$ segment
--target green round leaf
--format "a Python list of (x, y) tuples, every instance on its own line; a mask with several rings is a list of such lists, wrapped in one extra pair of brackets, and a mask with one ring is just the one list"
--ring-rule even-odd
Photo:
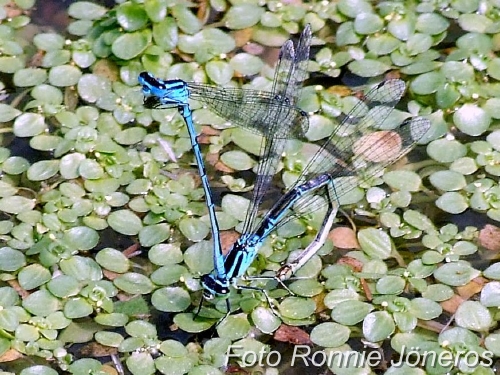
[(110, 95), (111, 91), (111, 83), (105, 78), (92, 74), (85, 74), (79, 79), (77, 87), (78, 92), (82, 99), (90, 103), (94, 103), (98, 100)]
[(182, 251), (179, 244), (173, 243), (168, 243), (166, 244), (159, 244), (154, 246), (149, 250), (148, 255), (149, 260), (153, 263), (160, 266), (181, 263), (183, 259)]
[(255, 165), (255, 161), (247, 154), (241, 151), (236, 150), (234, 151), (228, 151), (221, 155), (221, 161), (226, 165), (231, 168), (239, 171), (244, 170), (249, 170)]
[(130, 267), (130, 262), (126, 256), (121, 252), (115, 249), (111, 248), (104, 248), (97, 253), (95, 259), (99, 265), (108, 270), (118, 273), (123, 273), (127, 272)]
[(151, 281), (158, 285), (164, 286), (173, 284), (179, 281), (188, 271), (186, 267), (180, 265), (174, 264), (169, 264), (171, 265), (161, 267), (155, 271), (150, 275)]
[(230, 29), (242, 29), (251, 27), (255, 25), (259, 22), (260, 18), (264, 12), (264, 8), (257, 4), (247, 3), (242, 3), (231, 6), (224, 16), (224, 21), (226, 26)]
[(155, 361), (155, 368), (163, 374), (174, 375), (182, 375), (188, 373), (193, 368), (195, 360), (187, 356), (180, 358), (176, 358), (164, 356), (159, 356)]
[(212, 81), (218, 85), (227, 85), (231, 80), (233, 76), (233, 70), (230, 64), (220, 61), (212, 61), (207, 63), (205, 67), (207, 75)]
[(490, 76), (497, 80), (500, 80), (500, 58), (493, 58), (495, 59), (490, 59), (492, 60), (488, 62), (487, 73)]
[(124, 314), (120, 313), (114, 313), (106, 314), (100, 313), (102, 314), (98, 314), (95, 318), (96, 323), (104, 325), (106, 325), (114, 327), (121, 327), (125, 325), (128, 321), (128, 316)]
[(466, 134), (473, 136), (477, 136), (483, 134), (489, 127), (491, 122), (491, 118), (485, 110), (473, 104), (467, 103), (462, 106), (454, 113), (453, 118), (455, 124), (458, 128), (460, 130)]
[(31, 165), (27, 172), (28, 179), (35, 181), (41, 181), (46, 180), (52, 177), (58, 173), (59, 169), (59, 160), (42, 160)]
[(194, 320), (194, 313), (181, 313), (175, 315), (174, 319), (174, 323), (178, 325), (180, 329), (181, 329), (187, 332), (196, 333), (202, 332), (210, 328), (214, 324), (213, 321), (202, 320), (198, 319)]
[(419, 14), (416, 25), (417, 30), (426, 34), (431, 35), (435, 35), (440, 34), (446, 31), (449, 25), (449, 21), (441, 15), (437, 13), (423, 13)]
[(188, 292), (182, 288), (178, 287), (166, 287), (157, 290), (153, 293), (151, 301), (153, 305), (157, 309), (161, 311), (172, 312), (180, 312), (185, 310), (189, 307), (191, 303), (191, 299)]
[(55, 297), (51, 295), (48, 291), (44, 290), (40, 290), (33, 293), (28, 296), (23, 300), (22, 305), (27, 311), (34, 315), (44, 317), (60, 309), (59, 300)]
[(496, 281), (487, 283), (481, 291), (481, 295), (480, 300), (481, 304), (486, 307), (495, 307), (500, 306), (500, 282), (494, 282)]
[(443, 210), (443, 211), (448, 212), (454, 214), (458, 214), (464, 212), (469, 206), (466, 198), (462, 194), (455, 192), (448, 192), (442, 195), (436, 202), (436, 206)]
[(367, 13), (373, 13), (373, 9), (369, 2), (362, 0), (340, 0), (337, 4), (338, 10), (345, 15), (351, 18), (355, 18), (357, 15)]
[(373, 34), (379, 31), (383, 27), (384, 23), (382, 19), (377, 15), (373, 13), (361, 13), (356, 16), (354, 23), (354, 30), (359, 34)]
[(130, 272), (119, 276), (113, 281), (115, 286), (120, 289), (130, 294), (146, 294), (151, 293), (154, 287), (149, 278), (141, 274)]
[(51, 275), (50, 271), (41, 265), (35, 264), (31, 264), (20, 271), (18, 275), (18, 280), (22, 288), (29, 290), (34, 289), (46, 283), (51, 279)]
[(453, 297), (454, 293), (453, 294), (453, 289), (446, 285), (440, 284), (435, 284), (433, 285), (429, 285), (423, 293), (422, 291), (422, 296), (425, 298), (438, 302), (444, 301), (452, 297)]
[(358, 323), (364, 319), (368, 313), (369, 313), (373, 310), (373, 306), (371, 304), (363, 302), (356, 300), (345, 300), (347, 301), (342, 301), (334, 306), (333, 306), (331, 314), (332, 318), (336, 321), (342, 324), (347, 325), (354, 325)]
[(395, 329), (395, 325), (393, 319), (389, 313), (385, 311), (376, 311), (378, 312), (373, 312), (367, 315), (363, 321), (363, 333), (366, 339), (372, 342), (376, 342), (384, 340), (388, 337), (393, 333)]
[(111, 47), (113, 54), (119, 58), (125, 60), (130, 60), (136, 57), (143, 52), (151, 41), (152, 37), (151, 31), (147, 29), (146, 30), (123, 34), (118, 37), (113, 43)]
[(19, 214), (23, 212), (29, 212), (34, 208), (36, 203), (34, 199), (31, 199), (20, 196), (8, 196), (0, 199), (0, 210), (6, 213), (15, 214)]
[(435, 187), (444, 191), (455, 191), (463, 189), (467, 184), (464, 176), (460, 173), (449, 170), (444, 170), (433, 173), (429, 177), (430, 181)]
[(119, 210), (111, 213), (108, 217), (107, 221), (111, 228), (112, 228), (119, 233), (126, 235), (135, 235), (139, 233), (142, 228), (142, 223), (139, 217), (133, 212), (129, 210)]
[(373, 228), (367, 228), (359, 231), (358, 234), (358, 240), (361, 247), (364, 252), (373, 259), (386, 259), (390, 257), (392, 250), (392, 242), (388, 234), (380, 230)]
[(34, 113), (24, 113), (15, 119), (13, 129), (14, 134), (19, 137), (32, 137), (39, 134), (45, 132), (48, 128), (42, 115)]
[(18, 87), (30, 87), (39, 85), (45, 82), (47, 78), (47, 74), (46, 70), (37, 68), (27, 68), (18, 70), (14, 73), (13, 82)]
[(64, 239), (71, 245), (73, 249), (83, 250), (84, 251), (93, 249), (99, 241), (99, 234), (94, 229), (87, 227), (81, 226), (71, 228), (64, 233)]
[(374, 77), (382, 74), (391, 68), (390, 66), (382, 62), (375, 60), (365, 58), (361, 60), (356, 60), (348, 64), (348, 67), (351, 72), (359, 76), (364, 77)]
[(21, 252), (8, 247), (2, 247), (0, 250), (0, 270), (8, 272), (12, 272), (17, 270), (25, 265), (26, 265), (26, 260), (25, 255)]
[(447, 263), (442, 266), (434, 271), (434, 276), (436, 279), (444, 284), (452, 286), (460, 286), (466, 284), (474, 278), (478, 276), (478, 271), (474, 270), (467, 262), (460, 261), (456, 262)]
[(281, 302), (279, 306), (279, 310), (282, 316), (289, 318), (295, 319), (295, 320), (308, 318), (314, 313), (316, 306), (315, 302), (313, 300), (296, 297), (288, 297)]
[(65, 275), (64, 274), (56, 277), (52, 279), (47, 283), (47, 287), (50, 292), (57, 297), (61, 298), (65, 298), (76, 295), (81, 289), (78, 281), (74, 277)]
[(94, 336), (97, 342), (105, 346), (114, 347), (118, 348), (120, 344), (123, 340), (123, 336), (120, 334), (115, 332), (101, 331), (100, 332), (96, 332), (95, 336)]
[(12, 120), (18, 116), (22, 114), (22, 112), (17, 109), (16, 109), (11, 106), (6, 104), (0, 103), (0, 122), (8, 122)]
[(128, 31), (135, 31), (140, 29), (144, 27), (148, 21), (148, 17), (142, 5), (134, 3), (123, 3), (116, 9), (116, 19), (122, 28)]
[(65, 303), (64, 308), (64, 315), (69, 319), (76, 319), (86, 317), (93, 313), (93, 309), (91, 305), (84, 299), (80, 298), (73, 298), (75, 299), (70, 299)]
[(266, 334), (271, 334), (279, 328), (281, 321), (270, 308), (258, 307), (253, 310), (251, 314), (252, 320), (256, 327), (262, 332)]
[(170, 225), (163, 223), (160, 224), (152, 225), (144, 227), (140, 230), (139, 235), (139, 241), (142, 246), (149, 247), (161, 243), (171, 236), (170, 230)]
[(125, 326), (125, 329), (128, 334), (133, 337), (146, 338), (156, 338), (157, 334), (156, 327), (152, 324), (148, 322), (140, 320), (136, 320), (129, 323)]
[(436, 72), (428, 72), (430, 73), (425, 73), (416, 77), (416, 79), (411, 83), (410, 88), (415, 94), (424, 95), (435, 93), (438, 89), (444, 85), (445, 79), (444, 75), (440, 73)]
[(83, 1), (80, 1), (73, 3), (69, 6), (68, 10), (68, 14), (72, 17), (78, 19), (94, 20), (103, 17), (108, 11), (108, 9), (100, 5), (91, 2)]
[(311, 332), (310, 337), (311, 341), (318, 345), (325, 347), (338, 347), (346, 343), (349, 338), (351, 332), (349, 328), (345, 326), (336, 323), (328, 322), (326, 323), (322, 323), (314, 327)]
[(59, 165), (61, 176), (67, 179), (72, 179), (76, 178), (80, 176), (79, 168), (82, 161), (85, 160), (85, 155), (78, 153), (68, 154), (63, 156), (60, 161), (60, 165)]
[(198, 242), (206, 238), (210, 230), (208, 226), (202, 221), (198, 219), (188, 217), (181, 220), (179, 224), (179, 228), (183, 235), (189, 240), (194, 242)]
[(150, 353), (144, 352), (139, 352), (135, 351), (129, 356), (126, 361), (127, 367), (130, 372), (135, 375), (143, 374), (146, 375), (155, 374), (156, 370), (154, 361)]
[[(153, 37), (156, 44), (162, 48), (167, 51), (172, 50), (177, 45), (178, 39), (178, 31), (176, 22), (171, 17), (167, 17), (159, 22), (153, 24)], [(144, 4), (146, 7), (153, 2)]]
[(49, 82), (53, 85), (59, 87), (64, 87), (76, 85), (79, 81), (82, 75), (81, 70), (77, 67), (70, 65), (61, 65), (52, 68), (49, 73)]
[(211, 241), (202, 241), (191, 246), (185, 251), (184, 256), (184, 261), (185, 263), (193, 274), (205, 274), (210, 273), (213, 269), (213, 261), (212, 257), (213, 251), (213, 245)]
[(220, 337), (229, 339), (233, 341), (247, 336), (251, 328), (250, 324), (246, 318), (246, 317), (238, 315), (230, 315), (220, 323), (217, 327), (217, 331)]
[(238, 53), (232, 57), (229, 63), (232, 68), (236, 71), (243, 75), (250, 76), (259, 73), (264, 65), (262, 61), (259, 57), (246, 53)]
[(377, 291), (381, 294), (392, 294), (396, 295), (402, 293), (406, 284), (406, 283), (403, 277), (391, 275), (388, 275), (383, 277), (377, 281), (376, 286)]
[(20, 375), (57, 375), (58, 373), (54, 370), (49, 367), (41, 365), (34, 365), (36, 366), (31, 366), (22, 370), (19, 374)]
[(424, 320), (431, 320), (439, 316), (442, 312), (441, 306), (437, 303), (429, 299), (423, 298), (416, 298), (410, 301), (409, 312), (414, 316), (419, 319)]
[[(16, 337), (19, 338), (19, 318), (15, 312), (11, 309), (4, 309), (0, 310), (0, 327), (2, 330), (11, 331), (11, 332), (16, 331)], [(35, 340), (38, 339), (38, 335), (35, 339)]]
[(500, 334), (498, 333), (494, 333), (488, 335), (485, 340), (485, 348), (490, 351), (496, 356), (500, 356)]
[(71, 276), (77, 280), (82, 281), (94, 280), (94, 281), (102, 279), (102, 271), (98, 264), (94, 260), (90, 258), (79, 256), (73, 256), (68, 259), (61, 260), (59, 264), (64, 274)]
[(439, 162), (444, 163), (450, 163), (456, 160), (465, 156), (467, 152), (466, 146), (455, 140), (441, 139), (430, 142), (427, 148), (427, 152), (430, 157)]
[(391, 171), (384, 174), (383, 178), (385, 183), (389, 185), (391, 188), (403, 191), (415, 192), (419, 191), (421, 187), (422, 181), (420, 177), (417, 173), (410, 171), (398, 170), (400, 171)]
[(455, 320), (458, 326), (471, 330), (476, 331), (484, 331), (488, 330), (493, 323), (493, 320), (490, 311), (480, 303), (476, 301), (466, 301), (461, 304), (458, 307), (455, 314)]

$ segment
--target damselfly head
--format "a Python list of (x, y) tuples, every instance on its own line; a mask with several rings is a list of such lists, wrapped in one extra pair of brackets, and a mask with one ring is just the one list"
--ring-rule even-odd
[(148, 72), (141, 72), (138, 77), (138, 81), (143, 87), (143, 92), (148, 89), (151, 94), (151, 90), (153, 87), (158, 89), (163, 90), (166, 88), (164, 84), (150, 73)]
[(206, 274), (201, 277), (201, 283), (204, 289), (203, 294), (204, 299), (209, 300), (214, 300), (215, 296), (219, 296), (223, 298), (228, 297), (230, 292), (229, 286), (227, 285), (227, 281), (222, 281), (218, 279), (211, 274)]

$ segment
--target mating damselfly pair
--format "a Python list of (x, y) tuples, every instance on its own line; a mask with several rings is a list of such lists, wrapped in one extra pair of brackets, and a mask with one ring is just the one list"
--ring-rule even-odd
[[(308, 115), (297, 107), (300, 89), (306, 77), (312, 33), (309, 24), (303, 30), (296, 48), (290, 39), (282, 46), (271, 92), (233, 88), (225, 88), (178, 80), (161, 80), (146, 72), (140, 74), (139, 79), (145, 98), (146, 106), (154, 108), (168, 108), (177, 107), (186, 122), (206, 198), (211, 224), (213, 243), (213, 272), (201, 278), (205, 298), (210, 299), (216, 296), (228, 297), (231, 284), (243, 289), (252, 287), (236, 285), (254, 260), (265, 239), (274, 231), (292, 219), (321, 209), (326, 210), (323, 221), (314, 240), (303, 251), (298, 258), (283, 265), (276, 273), (275, 278), (281, 282), (289, 278), (317, 252), (325, 241), (339, 207), (339, 199), (356, 187), (380, 175), (383, 169), (405, 155), (427, 131), (430, 126), (429, 120), (419, 117), (409, 117), (401, 124), (385, 124), (386, 120), (405, 92), (405, 83), (397, 78), (381, 82), (363, 96), (347, 115), (343, 118), (330, 135), (308, 162), (297, 179), (271, 208), (258, 220), (259, 210), (264, 196), (271, 184), (287, 141), (292, 138), (304, 138), (308, 128)], [(251, 201), (245, 219), (241, 236), (226, 254), (222, 252), (219, 229), (215, 213), (215, 208), (199, 145), (197, 141), (189, 102), (190, 98), (201, 102), (213, 112), (234, 124), (262, 135), (262, 141), (256, 180)], [(226, 312), (230, 312), (229, 301)]]

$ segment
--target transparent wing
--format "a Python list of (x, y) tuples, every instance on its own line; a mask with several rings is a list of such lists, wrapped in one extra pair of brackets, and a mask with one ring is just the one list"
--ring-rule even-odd
[[(420, 117), (408, 119), (399, 126), (391, 130), (381, 130), (381, 126), (387, 118), (404, 93), (405, 87), (404, 82), (400, 80), (389, 80), (383, 82), (367, 93), (353, 109), (344, 118), (310, 160), (293, 186), (288, 189), (289, 191), (321, 174), (329, 174), (334, 181), (334, 188), (330, 187), (330, 195), (339, 198), (346, 194), (359, 185), (379, 175), (388, 166), (410, 151), (417, 141), (426, 133), (430, 126), (429, 120)], [(321, 209), (328, 203), (325, 199), (318, 199), (317, 195), (325, 195), (321, 192), (305, 195), (294, 205), (294, 209), (278, 223), (277, 227), (281, 226), (295, 217)]]
[(296, 54), (292, 41), (288, 40), (281, 48), (280, 55), (275, 74), (272, 92), (277, 100), (284, 105), (277, 110), (270, 110), (267, 120), (268, 130), (262, 142), (256, 180), (251, 201), (246, 216), (242, 233), (249, 233), (254, 229), (258, 210), (265, 194), (268, 190), (273, 178), (277, 171), (278, 165), (285, 146), (286, 140), (293, 134), (298, 132), (307, 131), (307, 126), (304, 130), (302, 126), (307, 123), (307, 116), (303, 113), (297, 114), (289, 111), (297, 101), (300, 89), (305, 78), (308, 60), (311, 37), (310, 25), (307, 25), (301, 35), (296, 52), (300, 52), (300, 56)]

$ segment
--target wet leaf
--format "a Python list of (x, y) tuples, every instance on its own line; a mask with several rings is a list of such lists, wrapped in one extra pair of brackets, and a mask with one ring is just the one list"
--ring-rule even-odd
[(467, 199), (461, 194), (456, 192), (447, 192), (437, 199), (436, 206), (446, 212), (454, 214), (458, 214), (464, 212), (469, 206)]
[(45, 290), (40, 290), (33, 293), (28, 296), (23, 300), (22, 305), (26, 310), (34, 315), (44, 317), (60, 309), (60, 303), (58, 299)]
[(19, 284), (26, 290), (34, 289), (44, 284), (50, 280), (52, 275), (51, 275), (50, 271), (41, 265), (36, 264), (32, 264), (26, 267), (25, 267), (19, 272), (18, 277)]
[(372, 342), (376, 342), (381, 341), (387, 338), (394, 332), (395, 328), (395, 324), (392, 317), (388, 312), (384, 311), (379, 311), (368, 314), (363, 321), (363, 333), (366, 339)]
[(362, 60), (357, 60), (352, 62), (348, 64), (349, 70), (353, 73), (362, 77), (374, 77), (384, 73), (385, 72), (390, 69), (390, 66), (380, 61), (366, 58)]
[(251, 328), (249, 323), (245, 316), (241, 315), (230, 315), (220, 323), (217, 327), (217, 332), (221, 338), (225, 338), (229, 339), (233, 341), (246, 337)]
[(310, 317), (314, 313), (316, 306), (313, 300), (294, 297), (286, 298), (280, 303), (279, 308), (280, 313), (285, 317), (296, 319), (302, 319)]
[(142, 228), (142, 223), (139, 217), (133, 212), (129, 210), (119, 210), (111, 213), (108, 217), (107, 221), (110, 226), (116, 231), (122, 234), (129, 235), (135, 235), (139, 233)]
[(448, 170), (443, 170), (445, 171), (440, 171), (436, 172), (429, 176), (429, 180), (435, 187), (444, 191), (455, 191), (463, 189), (467, 184), (464, 176), (460, 173)]
[(369, 256), (373, 259), (386, 259), (390, 257), (392, 250), (392, 243), (390, 237), (384, 232), (380, 230), (373, 228), (366, 228), (368, 229), (363, 229), (358, 232), (358, 240), (362, 250)]
[(341, 301), (333, 306), (331, 314), (332, 318), (336, 321), (342, 324), (347, 325), (354, 325), (360, 322), (373, 310), (373, 306), (369, 303), (363, 302), (356, 300), (344, 300), (346, 301)]
[(127, 272), (130, 266), (130, 263), (128, 259), (122, 252), (112, 248), (105, 248), (96, 253), (96, 259), (97, 263), (106, 269), (118, 273), (123, 273)]
[(180, 312), (185, 310), (189, 307), (191, 303), (191, 299), (188, 292), (182, 288), (178, 287), (167, 287), (156, 290), (152, 295), (152, 303), (154, 307), (161, 311), (172, 312)]
[(98, 19), (104, 16), (108, 11), (108, 9), (104, 7), (94, 3), (85, 1), (80, 1), (73, 3), (69, 6), (68, 10), (68, 14), (72, 17), (78, 19), (82, 19), (93, 20)]
[(22, 370), (19, 374), (20, 375), (57, 375), (57, 372), (49, 367), (41, 365), (34, 365), (36, 366), (31, 366)]
[(455, 140), (441, 139), (431, 142), (427, 147), (427, 151), (429, 156), (435, 160), (444, 163), (450, 163), (456, 160), (465, 156), (467, 152), (466, 146)]
[(167, 239), (171, 235), (170, 230), (170, 226), (164, 222), (159, 224), (146, 226), (141, 229), (139, 233), (139, 241), (142, 246), (149, 247), (161, 243)]
[(19, 87), (27, 87), (36, 86), (44, 83), (47, 78), (47, 74), (46, 70), (37, 68), (27, 68), (25, 69), (20, 69), (15, 72), (13, 79), (14, 84)]
[(126, 361), (127, 367), (131, 373), (135, 375), (142, 374), (146, 375), (155, 374), (156, 370), (154, 361), (150, 353), (144, 352), (133, 352), (130, 357), (128, 357)]
[(138, 273), (129, 272), (124, 274), (117, 277), (113, 282), (117, 288), (121, 289), (125, 292), (132, 294), (146, 294), (151, 293), (154, 287), (149, 278), (143, 275)]
[(30, 211), (34, 208), (36, 203), (35, 200), (26, 198), (21, 196), (9, 196), (0, 199), (0, 211), (7, 213), (13, 214), (17, 214)]
[(445, 264), (433, 272), (436, 279), (444, 284), (452, 286), (458, 286), (465, 285), (474, 278), (478, 276), (479, 272), (473, 269), (467, 262), (460, 261), (458, 262), (453, 262)]
[(485, 110), (473, 104), (466, 103), (454, 113), (453, 118), (455, 125), (463, 132), (468, 135), (477, 136), (482, 134), (488, 129), (491, 122), (491, 118), (490, 117)]
[(480, 303), (476, 301), (466, 301), (459, 306), (455, 314), (455, 319), (457, 324), (461, 327), (475, 331), (485, 331), (492, 325), (493, 321), (491, 314), (487, 308)]
[(19, 137), (32, 137), (45, 132), (48, 128), (42, 115), (33, 113), (25, 113), (16, 118), (14, 122), (13, 130), (15, 135)]
[(72, 86), (77, 84), (82, 75), (82, 73), (80, 69), (74, 66), (70, 65), (61, 65), (52, 68), (49, 72), (49, 76), (48, 78), (50, 83), (55, 86), (62, 87)]
[(135, 31), (140, 29), (144, 27), (148, 21), (148, 17), (144, 8), (144, 7), (139, 4), (129, 3), (123, 3), (117, 7), (116, 12), (116, 18), (119, 24), (127, 31)]
[(223, 21), (228, 29), (241, 29), (248, 28), (255, 25), (259, 22), (260, 18), (264, 12), (264, 8), (261, 7), (256, 4), (246, 3), (242, 3), (240, 4), (236, 4), (230, 7), (226, 13)]

